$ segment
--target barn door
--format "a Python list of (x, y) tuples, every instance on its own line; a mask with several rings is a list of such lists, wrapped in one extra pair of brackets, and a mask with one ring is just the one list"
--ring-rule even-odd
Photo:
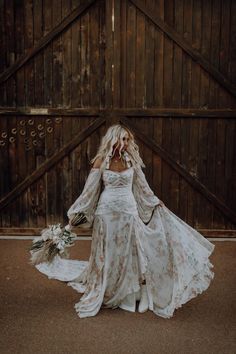
[(51, 222), (67, 222), (66, 211), (81, 191), (90, 167), (88, 162), (95, 154), (102, 135), (110, 124), (118, 121), (131, 128), (135, 132), (146, 167), (145, 173), (152, 188), (171, 210), (206, 235), (234, 235), (235, 221), (235, 142), (235, 88), (233, 84), (235, 70), (229, 49), (235, 45), (231, 40), (234, 29), (230, 16), (235, 13), (233, 4), (228, 0), (222, 3), (217, 0), (212, 7), (206, 2), (163, 1), (124, 0), (56, 1), (46, 2), (29, 0), (16, 2), (6, 1), (1, 3), (2, 52), (7, 54), (0, 60), (0, 97), (1, 101), (0, 152), (1, 179), (0, 187), (1, 233), (14, 234), (38, 234), (40, 229)]

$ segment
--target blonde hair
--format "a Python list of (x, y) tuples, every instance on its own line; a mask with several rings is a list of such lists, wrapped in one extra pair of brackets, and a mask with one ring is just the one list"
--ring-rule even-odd
[[(99, 169), (104, 170), (106, 167), (106, 162), (113, 157), (116, 149), (120, 143), (119, 154), (121, 157), (121, 151), (124, 145), (123, 140), (125, 133), (128, 133), (129, 139), (129, 143), (126, 150), (132, 163), (133, 167), (139, 166), (146, 167), (142, 160), (139, 154), (139, 147), (135, 142), (133, 133), (127, 128), (119, 124), (114, 124), (108, 128), (107, 132), (102, 138), (97, 154), (91, 159), (90, 163), (93, 164), (96, 159), (99, 158), (103, 161)], [(114, 144), (115, 145), (114, 152), (113, 149)]]

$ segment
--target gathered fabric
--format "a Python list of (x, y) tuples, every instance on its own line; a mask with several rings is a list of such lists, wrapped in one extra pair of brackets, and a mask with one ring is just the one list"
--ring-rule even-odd
[(175, 310), (191, 299), (206, 290), (214, 277), (213, 266), (209, 259), (215, 246), (202, 235), (172, 212), (164, 205), (160, 207), (160, 200), (152, 191), (141, 168), (132, 166), (121, 172), (107, 170), (101, 171), (95, 167), (91, 169), (82, 192), (67, 212), (69, 218), (78, 212), (84, 212), (88, 222), (81, 227), (92, 227), (92, 239), (90, 256), (88, 261), (61, 259), (58, 255), (51, 264), (44, 262), (35, 267), (50, 278), (57, 279), (65, 282), (82, 295), (78, 302), (74, 306), (79, 318), (95, 316), (102, 307), (115, 309), (130, 301), (130, 311), (135, 311), (136, 296), (140, 293), (142, 281), (146, 281), (149, 309), (159, 316), (166, 318), (172, 317)]

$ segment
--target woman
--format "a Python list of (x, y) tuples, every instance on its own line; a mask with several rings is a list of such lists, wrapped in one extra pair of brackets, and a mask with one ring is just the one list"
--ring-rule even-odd
[(149, 309), (159, 316), (166, 318), (172, 317), (175, 310), (194, 297), (206, 290), (214, 276), (209, 258), (215, 246), (168, 209), (149, 187), (141, 167), (145, 166), (139, 154), (139, 150), (131, 131), (118, 124), (110, 127), (107, 131), (101, 142), (97, 155), (92, 160), (92, 167), (82, 192), (69, 209), (67, 213), (70, 222), (76, 213), (83, 213), (86, 217), (86, 222), (81, 227), (93, 227), (90, 260), (84, 261), (62, 259), (56, 256), (51, 265), (45, 262), (36, 266), (38, 270), (48, 275), (48, 277), (65, 281), (76, 290), (83, 294), (79, 302), (75, 306), (76, 312), (80, 318), (95, 316), (102, 307), (115, 309), (119, 308), (129, 311), (134, 312), (136, 308), (136, 301), (139, 301), (138, 311), (142, 313)]

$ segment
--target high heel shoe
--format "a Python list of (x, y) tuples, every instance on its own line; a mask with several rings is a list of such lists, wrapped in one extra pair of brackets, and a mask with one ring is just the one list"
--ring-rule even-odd
[(142, 313), (146, 312), (149, 308), (148, 296), (147, 291), (146, 284), (141, 284), (141, 299), (139, 303), (138, 312)]

